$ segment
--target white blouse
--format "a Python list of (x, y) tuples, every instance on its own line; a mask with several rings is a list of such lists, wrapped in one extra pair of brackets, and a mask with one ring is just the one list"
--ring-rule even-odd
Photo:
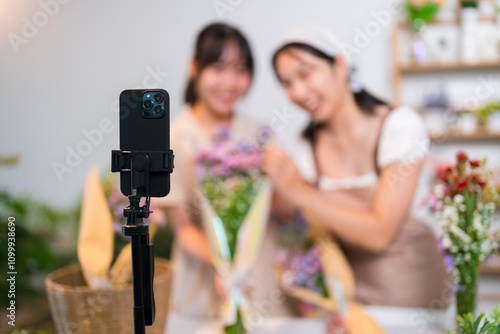
[[(407, 106), (400, 106), (391, 111), (387, 116), (381, 129), (378, 147), (377, 160), (377, 165), (380, 170), (386, 166), (396, 162), (403, 163), (401, 169), (400, 176), (404, 177), (408, 171), (405, 165), (409, 165), (423, 159), (429, 154), (430, 144), (430, 140), (423, 120), (419, 114), (411, 108)], [(352, 189), (368, 187), (376, 184), (378, 180), (378, 176), (375, 170), (369, 172), (365, 174), (347, 178), (333, 178), (322, 175), (317, 175), (312, 148), (309, 142), (301, 136), (297, 136), (291, 153), (292, 157), (303, 177), (308, 181), (312, 183), (317, 183), (320, 189), (326, 191), (345, 189)], [(417, 190), (417, 195), (422, 191)], [(420, 188), (421, 182), (418, 183)]]

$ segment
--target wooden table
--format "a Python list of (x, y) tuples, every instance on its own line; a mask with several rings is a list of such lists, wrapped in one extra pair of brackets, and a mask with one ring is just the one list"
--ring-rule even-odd
[[(386, 330), (387, 334), (445, 334), (449, 328), (453, 327), (453, 311), (451, 308), (447, 311), (436, 311), (423, 309), (374, 307), (367, 307), (367, 312)], [(325, 323), (324, 319), (313, 319), (276, 317), (264, 320), (261, 324), (248, 334), (321, 334), (325, 333)], [(221, 326), (215, 321), (209, 321), (178, 314), (171, 314), (168, 319), (165, 334), (177, 334), (181, 333), (200, 334), (221, 334)]]

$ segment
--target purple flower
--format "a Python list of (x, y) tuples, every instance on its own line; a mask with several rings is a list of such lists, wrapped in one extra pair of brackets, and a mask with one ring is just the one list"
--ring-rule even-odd
[(453, 256), (448, 254), (449, 255), (446, 255), (444, 259), (444, 263), (446, 267), (447, 272), (452, 272), (455, 266), (454, 264), (454, 260)]
[(253, 149), (252, 145), (248, 142), (244, 141), (239, 141), (237, 144), (237, 151), (242, 152), (240, 153), (247, 154), (252, 153)]
[(213, 137), (214, 141), (217, 142), (228, 141), (231, 135), (231, 131), (230, 129), (227, 125), (223, 125), (218, 128)]
[(257, 143), (261, 146), (265, 145), (270, 139), (272, 134), (272, 131), (270, 127), (266, 126), (261, 126), (263, 127), (259, 128), (257, 135)]
[(300, 211), (297, 211), (296, 216), (296, 220), (297, 226), (299, 229), (304, 231), (307, 230), (308, 225), (307, 221)]

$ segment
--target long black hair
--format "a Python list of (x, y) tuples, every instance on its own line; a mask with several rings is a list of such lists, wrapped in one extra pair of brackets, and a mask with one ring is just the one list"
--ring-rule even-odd
[[(198, 34), (195, 47), (194, 61), (196, 68), (198, 74), (206, 67), (218, 61), (228, 43), (236, 43), (239, 49), (239, 53), (249, 71), (251, 76), (253, 76), (254, 66), (253, 58), (249, 44), (247, 40), (238, 29), (223, 23), (214, 23), (207, 26)], [(196, 78), (190, 78), (185, 91), (185, 101), (187, 104), (194, 105), (198, 98), (196, 90)]]
[[(274, 54), (272, 60), (274, 69), (276, 74), (276, 64), (277, 58), (281, 53), (293, 48), (305, 51), (321, 59), (326, 60), (332, 67), (335, 63), (336, 58), (330, 56), (318, 49), (307, 44), (301, 43), (289, 43), (278, 49)], [(360, 92), (353, 93), (355, 101), (359, 108), (364, 112), (373, 116), (376, 107), (382, 105), (389, 106), (389, 104), (381, 99), (376, 97), (363, 88)], [(312, 119), (302, 133), (304, 137), (314, 143), (317, 131), (326, 125), (323, 123), (318, 123), (313, 120)]]

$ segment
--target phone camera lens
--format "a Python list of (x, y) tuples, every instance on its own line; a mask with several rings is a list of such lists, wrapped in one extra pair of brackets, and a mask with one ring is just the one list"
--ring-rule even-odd
[(157, 115), (162, 115), (164, 111), (164, 109), (160, 106), (156, 106), (154, 109), (154, 113)]
[(162, 94), (158, 93), (154, 95), (154, 100), (156, 103), (160, 103), (162, 102), (164, 98)]
[(153, 106), (153, 102), (150, 100), (145, 100), (143, 103), (145, 109), (150, 110)]

